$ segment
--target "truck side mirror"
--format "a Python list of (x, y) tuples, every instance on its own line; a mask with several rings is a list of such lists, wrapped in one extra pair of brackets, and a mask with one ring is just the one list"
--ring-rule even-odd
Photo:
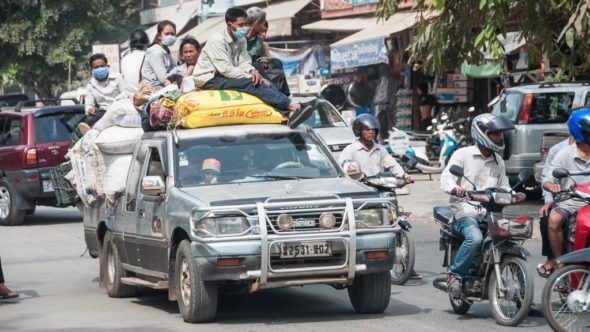
[(567, 169), (563, 168), (555, 168), (552, 173), (553, 177), (557, 178), (558, 179), (564, 178), (569, 176), (569, 172)]
[(165, 183), (163, 177), (159, 176), (146, 176), (142, 178), (141, 187), (141, 191), (143, 195), (150, 196), (158, 196), (165, 193)]

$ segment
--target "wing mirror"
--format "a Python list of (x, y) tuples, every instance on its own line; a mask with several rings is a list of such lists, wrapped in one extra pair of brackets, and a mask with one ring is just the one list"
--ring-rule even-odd
[(450, 170), (449, 168), (450, 173), (460, 178), (464, 176), (464, 172), (462, 167), (455, 165), (451, 165)]
[(141, 189), (142, 194), (148, 196), (158, 196), (165, 193), (165, 183), (163, 177), (159, 176), (146, 176), (142, 178)]
[(569, 172), (567, 169), (563, 168), (556, 168), (558, 169), (554, 169), (552, 173), (553, 177), (558, 178), (556, 179), (564, 178), (569, 176)]

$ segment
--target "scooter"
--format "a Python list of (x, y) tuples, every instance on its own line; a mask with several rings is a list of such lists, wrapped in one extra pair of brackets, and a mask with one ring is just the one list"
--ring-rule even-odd
[[(568, 243), (565, 245), (574, 251), (557, 258), (557, 264), (563, 266), (552, 273), (543, 289), (543, 313), (548, 324), (556, 331), (588, 331), (590, 325), (590, 205), (580, 209), (576, 215), (575, 225), (575, 229), (568, 229)], [(563, 192), (565, 198), (576, 197), (587, 200), (590, 204), (590, 181), (567, 189)], [(560, 168), (553, 170), (553, 176), (558, 179), (583, 175), (590, 175), (590, 172), (570, 173), (565, 169)]]
[[(479, 190), (473, 186), (476, 190), (468, 192), (464, 202), (479, 202), (479, 206), (485, 210), (485, 222), (480, 224), (484, 240), (482, 248), (478, 251), (467, 276), (463, 277), (461, 293), (458, 297), (449, 293), (452, 309), (459, 314), (466, 314), (474, 301), (489, 300), (492, 314), (498, 324), (506, 326), (517, 326), (528, 314), (532, 303), (534, 288), (532, 276), (525, 258), (530, 255), (523, 245), (524, 241), (532, 236), (532, 218), (522, 215), (511, 221), (502, 212), (504, 207), (516, 203), (516, 196), (512, 193), (496, 187)], [(440, 225), (440, 249), (444, 251), (443, 267), (451, 266), (463, 239), (462, 235), (454, 233), (451, 223), (454, 218), (454, 212), (449, 206), (436, 206), (433, 210), (435, 222)], [(447, 293), (446, 274), (434, 279), (432, 286)], [(449, 170), (454, 175), (463, 178), (463, 168), (453, 164)], [(529, 179), (530, 173), (525, 170), (519, 174), (519, 185)], [(470, 179), (464, 178), (472, 184)]]
[[(415, 246), (413, 238), (410, 234), (411, 225), (408, 219), (411, 213), (403, 211), (399, 204), (396, 204), (395, 215), (389, 215), (390, 223), (396, 223), (401, 228), (396, 234), (396, 252), (394, 264), (390, 271), (391, 275), (391, 283), (397, 285), (403, 285), (408, 281), (414, 268), (415, 256)], [(373, 188), (377, 189), (382, 197), (396, 197), (395, 189), (402, 188), (404, 184), (403, 180), (398, 179), (385, 172), (372, 176), (366, 176), (359, 172), (358, 176), (356, 177), (358, 181)], [(345, 161), (343, 166), (345, 170), (348, 169), (348, 165), (352, 165), (352, 169), (360, 169), (357, 162), (353, 161)], [(407, 167), (411, 168), (417, 163), (413, 158), (407, 162)]]

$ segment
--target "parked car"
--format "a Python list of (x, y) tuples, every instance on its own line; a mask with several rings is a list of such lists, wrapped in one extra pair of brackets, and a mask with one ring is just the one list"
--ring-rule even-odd
[(0, 95), (0, 110), (8, 108), (12, 108), (16, 106), (20, 101), (25, 101), (30, 100), (28, 96), (24, 94), (8, 94), (4, 95)]
[[(219, 292), (255, 292), (262, 289), (319, 284), (330, 285), (337, 289), (347, 289), (351, 303), (358, 313), (381, 313), (387, 308), (391, 295), (390, 270), (395, 259), (396, 234), (399, 230), (396, 197), (381, 197), (376, 190), (347, 177), (327, 148), (310, 127), (302, 126), (294, 130), (282, 125), (241, 125), (144, 133), (134, 151), (124, 190), (108, 207), (100, 202), (84, 209), (84, 233), (90, 256), (99, 257), (100, 282), (111, 297), (131, 296), (138, 286), (167, 290), (169, 299), (177, 301), (182, 318), (191, 323), (208, 321), (215, 317)], [(203, 161), (213, 160), (217, 167), (216, 180), (208, 182), (201, 172)], [(317, 162), (310, 157), (312, 150), (324, 160)], [(390, 177), (379, 181), (396, 181)]]
[[(34, 106), (41, 101), (28, 101), (19, 103), (14, 109), (0, 111), (0, 225), (17, 225), (23, 223), (26, 214), (34, 213), (36, 206), (41, 205), (54, 206), (56, 202), (53, 185), (50, 179), (49, 170), (65, 161), (64, 157), (69, 147), (72, 128), (67, 123), (75, 117), (80, 118), (84, 116), (84, 109), (82, 105), (67, 106), (48, 106), (40, 107)], [(49, 100), (41, 102), (49, 105)]]
[[(488, 104), (492, 114), (508, 118), (515, 124), (516, 130), (505, 133), (505, 143), (504, 158), (506, 162), (506, 171), (512, 183), (516, 182), (518, 173), (525, 168), (533, 172), (535, 163), (539, 162), (542, 158), (540, 153), (543, 134), (547, 132), (568, 132), (566, 123), (569, 116), (569, 112), (572, 108), (590, 105), (590, 83), (545, 83), (507, 88), (497, 97)], [(533, 183), (527, 185), (537, 185), (532, 177)]]
[[(344, 119), (338, 110), (328, 101), (320, 99), (316, 108), (312, 114), (304, 123), (314, 129), (329, 147), (331, 152), (337, 159), (342, 150), (347, 146), (356, 140), (352, 129)], [(311, 98), (293, 98), (294, 101), (299, 102), (304, 102), (309, 100)]]

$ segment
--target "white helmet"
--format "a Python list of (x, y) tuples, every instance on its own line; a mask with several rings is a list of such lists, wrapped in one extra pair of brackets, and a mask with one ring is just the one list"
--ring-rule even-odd
[(471, 129), (471, 135), (476, 144), (483, 146), (495, 152), (501, 152), (504, 148), (504, 143), (503, 141), (499, 144), (494, 143), (487, 135), (491, 132), (501, 132), (515, 129), (513, 124), (507, 119), (503, 117), (499, 117), (489, 113), (484, 114), (480, 114), (473, 119)]

